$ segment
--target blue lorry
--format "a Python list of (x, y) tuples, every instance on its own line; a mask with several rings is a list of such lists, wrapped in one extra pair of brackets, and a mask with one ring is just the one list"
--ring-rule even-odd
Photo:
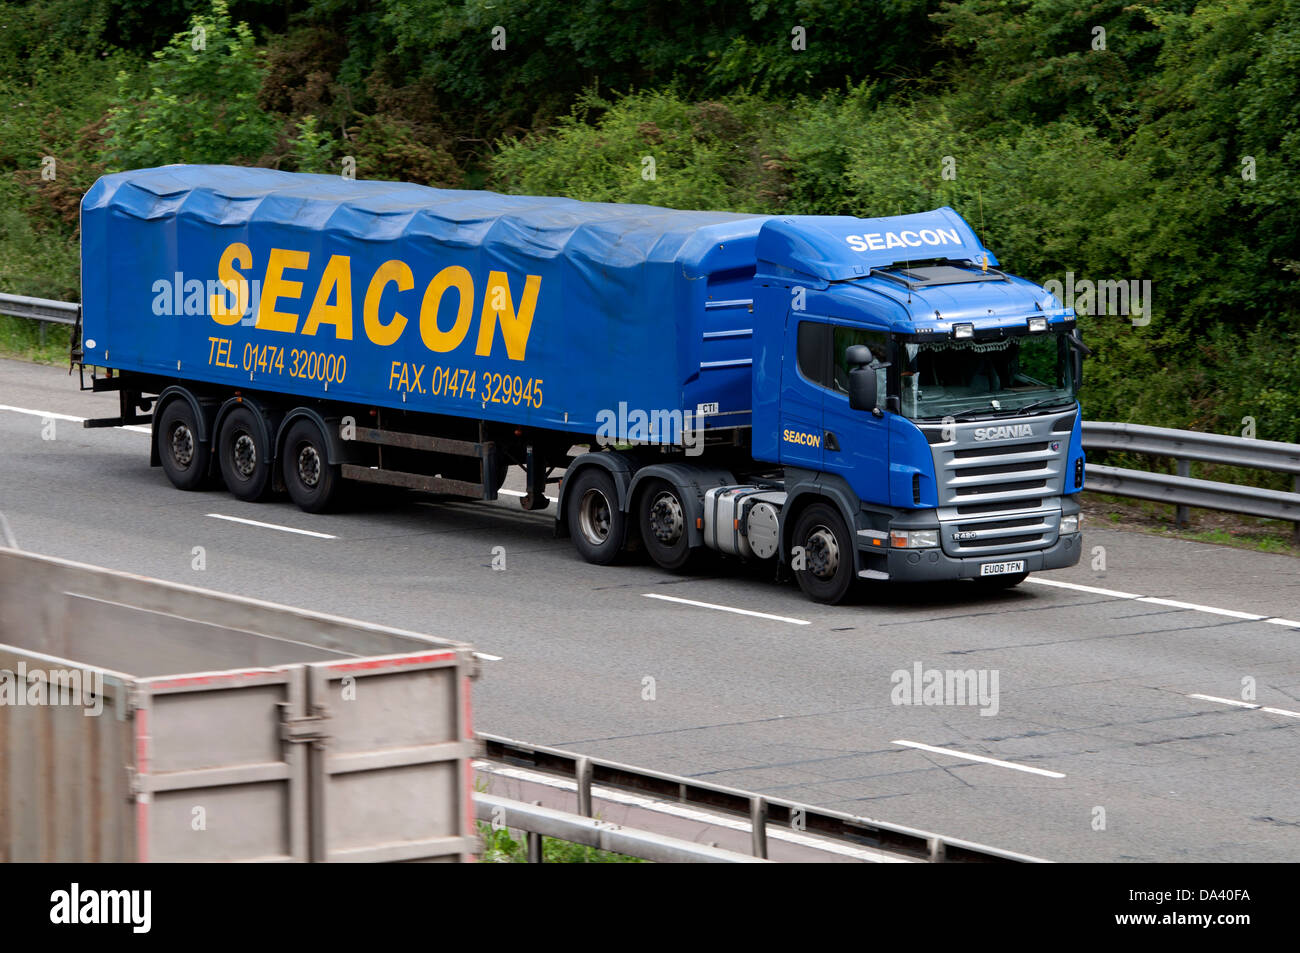
[(240, 500), (261, 500), (282, 491), (308, 512), (329, 509), (345, 483), (376, 484), (457, 497), (495, 500), (511, 465), (523, 468), (525, 509), (546, 509), (548, 487), (558, 484), (556, 527), (590, 563), (609, 564), (638, 548), (664, 569), (685, 570), (707, 549), (769, 564), (817, 601), (840, 603), (861, 580), (930, 581), (967, 578), (991, 589), (1015, 585), (1031, 572), (1073, 565), (1082, 553), (1077, 495), (1085, 480), (1077, 388), (1085, 352), (1073, 314), (1038, 285), (1005, 273), (966, 222), (950, 208), (883, 218), (748, 215), (517, 196), (225, 166), (170, 166), (103, 176), (81, 203), (83, 322), (72, 353), (92, 389), (119, 391), (120, 413), (87, 426), (152, 425), (151, 459), (176, 487), (192, 491), (218, 478)]

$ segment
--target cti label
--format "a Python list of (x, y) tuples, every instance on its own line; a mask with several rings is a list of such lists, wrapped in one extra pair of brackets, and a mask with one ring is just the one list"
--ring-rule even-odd
[[(337, 340), (353, 340), (355, 307), (354, 277), (350, 255), (331, 255), (315, 287), (304, 319), (305, 285), (292, 274), (309, 270), (310, 252), (272, 247), (263, 266), (258, 266), (248, 245), (236, 242), (225, 247), (218, 264), (219, 281), (225, 292), (210, 295), (210, 314), (216, 323), (226, 326), (237, 324), (250, 312), (250, 280), (257, 271), (263, 275), (261, 295), (256, 307), (256, 330), (315, 336), (327, 324)], [(473, 276), (466, 268), (456, 265), (442, 268), (425, 284), (414, 325), (424, 345), (434, 354), (455, 351), (466, 341), (475, 317), (477, 293)], [(509, 360), (524, 361), (542, 277), (526, 274), (517, 309), (508, 274), (490, 270), (477, 312), (478, 324), (474, 354), (490, 357), (499, 331)], [(361, 328), (370, 343), (385, 347), (395, 344), (413, 322), (395, 306), (381, 311), (382, 298), (391, 284), (398, 294), (415, 290), (415, 277), (410, 266), (397, 258), (382, 263), (370, 276), (362, 275)], [(437, 318), (445, 296), (456, 302), (455, 319), (448, 328), (441, 327)]]

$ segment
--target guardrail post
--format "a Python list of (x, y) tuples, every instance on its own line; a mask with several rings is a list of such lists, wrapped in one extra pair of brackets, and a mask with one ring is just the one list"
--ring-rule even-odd
[(768, 804), (765, 798), (756, 795), (750, 798), (750, 815), (752, 830), (752, 852), (754, 856), (766, 859), (768, 855), (766, 829), (768, 814)]
[(575, 768), (575, 774), (577, 786), (578, 812), (582, 817), (593, 817), (592, 798), (592, 764), (590, 758), (582, 756), (576, 759)]
[[(1176, 526), (1179, 528), (1186, 528), (1189, 523), (1189, 507), (1180, 504), (1176, 506), (1175, 519)], [(1175, 459), (1176, 467), (1176, 473), (1178, 477), (1186, 479), (1190, 477), (1190, 460), (1182, 458)]]
[[(1300, 521), (1296, 521), (1293, 525), (1293, 545), (1300, 547)], [(1300, 494), (1300, 474), (1293, 475), (1293, 492)]]
[[(532, 863), (540, 864), (544, 862), (543, 847), (543, 840), (542, 835), (528, 830), (526, 833), (526, 857), (527, 863), (534, 864)], [(534, 801), (533, 804), (537, 806), (541, 806), (541, 801)]]
[(942, 838), (935, 836), (929, 838), (929, 862), (937, 863), (946, 861), (946, 845)]

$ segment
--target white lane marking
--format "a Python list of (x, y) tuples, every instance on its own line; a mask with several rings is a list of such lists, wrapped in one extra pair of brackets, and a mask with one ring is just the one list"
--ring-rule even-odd
[(1257, 710), (1289, 717), (1300, 719), (1300, 713), (1283, 709), (1246, 702), (1234, 699), (1191, 693), (1186, 697), (1214, 702), (1252, 710)]
[(1203, 612), (1254, 621), (1265, 620), (1265, 616), (1257, 614), (1217, 608), (1178, 601), (1152, 597), (1141, 597), (1138, 601), (1177, 608)]
[(479, 659), (485, 661), (502, 661), (504, 657), (478, 652), (473, 652), (474, 656)]
[(642, 593), (644, 597), (687, 605), (754, 617), (800, 625), (809, 625), (810, 621), (759, 612), (665, 595), (650, 593)]
[[(524, 492), (505, 488), (498, 490), (498, 495), (507, 495), (513, 497), (523, 498), (527, 494)], [(546, 496), (546, 499), (552, 502), (558, 502), (557, 497)]]
[(1054, 580), (1030, 577), (1026, 582), (1050, 587), (1061, 588), (1131, 600), (1241, 619), (1251, 621), (1259, 621), (1296, 628), (1300, 628), (1300, 622), (1279, 618), (1273, 618), (1258, 614), (1214, 607), (1198, 604), (1166, 599)]
[(963, 759), (1022, 771), (1052, 778), (1065, 778), (1065, 774), (1006, 761), (935, 746), (904, 740), (895, 740), (890, 743), (902, 746)]
[[(593, 798), (747, 833), (751, 830), (749, 824), (732, 818), (710, 814), (699, 810), (617, 790), (593, 785), (592, 790)], [(768, 838), (864, 861), (886, 863), (912, 863), (908, 859), (828, 841), (769, 825), (767, 831)], [(576, 793), (576, 783), (523, 769), (502, 767), (483, 761), (474, 761), (474, 767), (485, 773), (539, 784)]]
[[(45, 418), (81, 423), (88, 418), (8, 405), (0, 405), (0, 411), (6, 411)], [(153, 433), (149, 427), (137, 425), (129, 425), (115, 429), (127, 430), (147, 434)]]
[(325, 539), (336, 539), (336, 536), (328, 534), (242, 518), (209, 512), (209, 517), (257, 527), (270, 529)]
[(1095, 594), (1105, 595), (1125, 599), (1137, 599), (1142, 598), (1140, 594), (1119, 591), (1071, 583), (1055, 580), (1030, 577), (1026, 581), (1034, 584), (1060, 588), (1065, 588)]

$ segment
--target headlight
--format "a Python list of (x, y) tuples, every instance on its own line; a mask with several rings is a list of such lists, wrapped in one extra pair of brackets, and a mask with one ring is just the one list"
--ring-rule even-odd
[(1068, 515), (1062, 516), (1060, 524), (1060, 534), (1072, 534), (1079, 531), (1081, 523), (1081, 516), (1077, 514), (1075, 515)]
[(908, 531), (890, 530), (891, 545), (896, 548), (916, 548), (935, 547), (939, 546), (938, 529)]

